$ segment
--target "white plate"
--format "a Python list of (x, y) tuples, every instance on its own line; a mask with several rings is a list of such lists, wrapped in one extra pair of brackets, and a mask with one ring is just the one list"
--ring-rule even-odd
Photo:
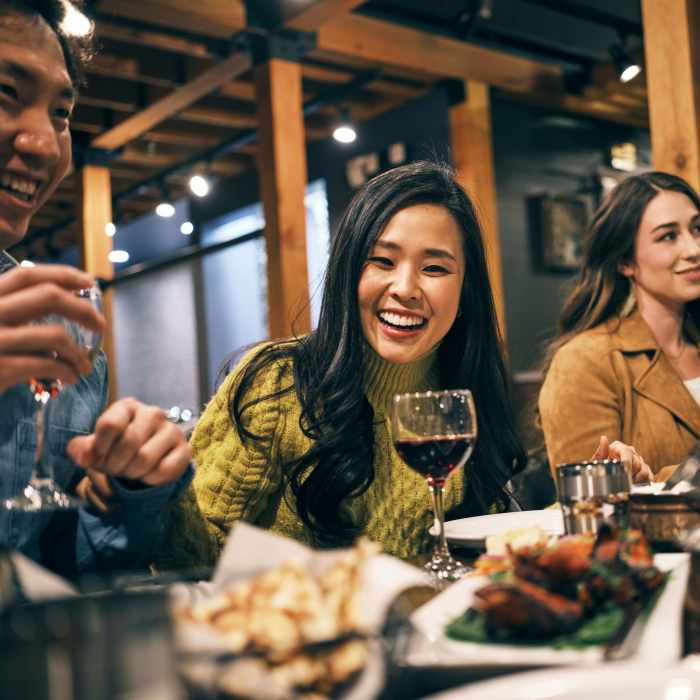
[(432, 696), (424, 700), (590, 700), (594, 698), (612, 698), (619, 700), (700, 700), (700, 673), (682, 668), (656, 669), (652, 671), (647, 667), (636, 662), (615, 665), (600, 669), (564, 669), (522, 673), (495, 680), (471, 684)]
[[(503, 533), (510, 530), (534, 526), (540, 526), (545, 532), (557, 535), (564, 534), (563, 516), (559, 508), (552, 509), (512, 512), (473, 517), (446, 522), (445, 527), (446, 537), (448, 541), (470, 547), (484, 547), (486, 537)], [(430, 529), (430, 534), (437, 536), (437, 529), (435, 525)]]
[[(486, 644), (456, 641), (445, 636), (444, 627), (473, 603), (475, 590), (489, 582), (485, 577), (472, 576), (455, 583), (413, 613), (411, 620), (418, 632), (411, 641), (405, 661), (409, 666), (458, 666), (522, 668), (568, 664), (586, 665), (600, 663), (603, 657), (602, 647), (591, 647), (584, 650), (570, 649), (557, 649), (547, 646), (521, 646), (501, 644)], [(682, 609), (689, 568), (689, 554), (657, 554), (653, 560), (659, 569), (673, 572), (647, 620), (639, 619), (630, 632), (626, 642), (635, 658), (656, 666), (668, 666), (680, 659), (682, 640)]]

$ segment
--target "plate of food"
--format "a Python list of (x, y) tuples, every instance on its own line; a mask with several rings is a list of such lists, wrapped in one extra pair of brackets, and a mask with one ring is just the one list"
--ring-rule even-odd
[[(513, 537), (518, 537), (518, 531), (522, 531), (526, 537), (532, 534), (532, 528), (537, 528), (547, 535), (562, 535), (564, 531), (563, 517), (560, 508), (551, 508), (540, 510), (510, 512), (465, 518), (446, 522), (445, 527), (446, 538), (450, 542), (467, 547), (484, 548), (488, 537), (501, 535), (506, 532), (513, 533)], [(437, 528), (434, 524), (430, 531), (435, 537), (438, 533)]]
[(504, 554), (487, 553), (477, 560), (476, 573), (453, 585), (413, 613), (411, 620), (417, 632), (406, 655), (406, 664), (416, 666), (442, 665), (522, 668), (567, 664), (592, 665), (608, 659), (649, 658), (654, 664), (675, 662), (681, 655), (681, 613), (689, 567), (687, 554), (660, 554), (653, 557), (640, 531), (614, 531), (605, 527), (595, 540), (592, 536), (569, 536), (516, 548), (509, 546)]

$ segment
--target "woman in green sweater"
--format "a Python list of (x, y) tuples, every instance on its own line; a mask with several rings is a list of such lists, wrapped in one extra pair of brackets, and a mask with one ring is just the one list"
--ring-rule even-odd
[(306, 337), (263, 344), (248, 353), (222, 384), (198, 424), (192, 439), (197, 470), (193, 485), (173, 511), (166, 550), (170, 566), (212, 565), (235, 521), (244, 520), (316, 546), (344, 546), (362, 533), (381, 543), (387, 552), (407, 559), (430, 549), (428, 530), (433, 518), (429, 495), (421, 477), (403, 464), (391, 443), (390, 402), (394, 393), (443, 388), (470, 388), (475, 396), (480, 435), (465, 474), (457, 473), (447, 483), (444, 506), (458, 516), (483, 514), (507, 506), (506, 483), (525, 463), (508, 397), (508, 384), (479, 225), (471, 202), (446, 166), (419, 161), (374, 177), (353, 199), (332, 242), (318, 328)]

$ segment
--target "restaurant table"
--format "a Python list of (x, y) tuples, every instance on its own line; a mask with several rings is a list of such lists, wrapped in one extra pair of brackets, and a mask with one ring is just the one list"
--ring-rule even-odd
[[(402, 663), (396, 645), (401, 643), (401, 634), (407, 631), (409, 614), (438, 594), (436, 590), (424, 587), (415, 587), (401, 595), (392, 608), (384, 631), (385, 635), (382, 644), (387, 653), (386, 683), (379, 696), (379, 700), (416, 700), (443, 690), (513, 672), (514, 668), (502, 669), (491, 667), (484, 669), (473, 666), (423, 666), (417, 667)], [(90, 590), (91, 595), (97, 594), (100, 586), (112, 592), (141, 591), (148, 589), (164, 589), (176, 580), (198, 580), (209, 578), (211, 574), (210, 570), (154, 576), (146, 572), (140, 575), (132, 574), (104, 579), (87, 579), (82, 582), (81, 591)], [(453, 554), (466, 564), (472, 564), (480, 552), (473, 549), (453, 548)], [(212, 695), (190, 688), (184, 696), (194, 700), (212, 700)], [(696, 555), (693, 559), (693, 573), (695, 581), (700, 581), (700, 560)], [(686, 639), (686, 652), (697, 651), (700, 639)], [(37, 570), (31, 564), (22, 567), (21, 577), (34, 576)], [(693, 608), (692, 629), (698, 631), (698, 611)], [(157, 700), (174, 700), (174, 696), (168, 696)], [(412, 563), (423, 564), (424, 559)]]

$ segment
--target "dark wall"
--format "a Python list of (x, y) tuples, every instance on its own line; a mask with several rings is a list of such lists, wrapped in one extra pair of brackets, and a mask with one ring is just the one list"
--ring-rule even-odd
[(611, 145), (621, 142), (636, 143), (641, 161), (649, 163), (649, 137), (646, 131), (583, 118), (573, 115), (563, 115), (494, 99), (492, 103), (493, 136), (499, 222), (505, 292), (507, 337), (513, 371), (528, 371), (538, 366), (545, 341), (554, 334), (562, 301), (573, 282), (574, 273), (553, 272), (542, 268), (538, 253), (538, 232), (528, 210), (528, 204), (535, 195), (579, 193), (593, 202), (597, 199), (595, 184), (597, 171), (606, 164)]

